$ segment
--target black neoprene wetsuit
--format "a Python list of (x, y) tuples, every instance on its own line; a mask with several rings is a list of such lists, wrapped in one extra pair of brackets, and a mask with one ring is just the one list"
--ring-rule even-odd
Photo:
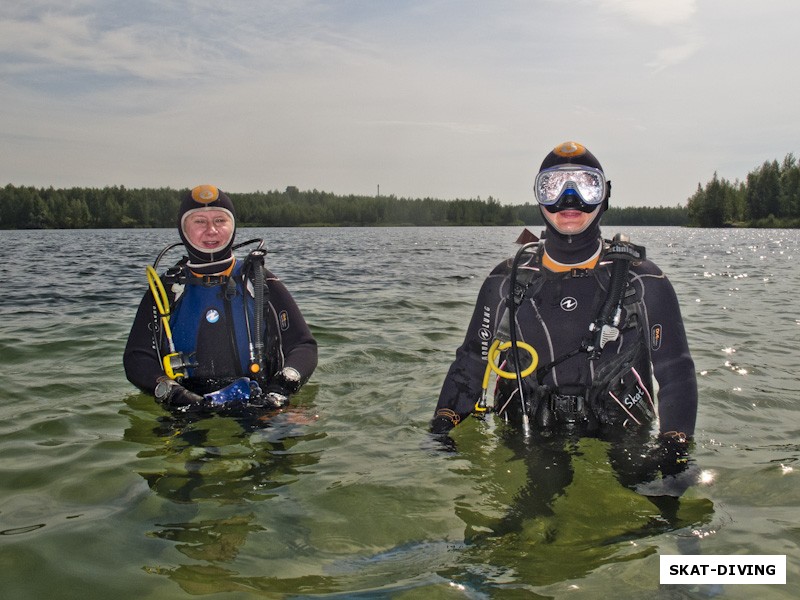
[[(631, 265), (628, 277), (629, 285), (627, 311), (637, 309), (640, 327), (622, 331), (618, 340), (609, 342), (595, 361), (585, 352), (579, 352), (555, 366), (544, 376), (543, 384), (554, 390), (576, 390), (598, 385), (597, 377), (605, 366), (636, 344), (646, 349), (654, 376), (659, 385), (657, 396), (657, 411), (660, 433), (677, 432), (690, 436), (694, 433), (697, 405), (697, 382), (677, 298), (671, 283), (658, 267), (648, 259)], [(540, 265), (522, 266), (537, 271), (531, 285), (532, 290), (517, 308), (518, 339), (531, 345), (538, 354), (541, 367), (580, 348), (606, 294), (610, 278), (611, 264), (602, 261), (592, 268), (553, 273)], [(507, 306), (511, 260), (497, 266), (483, 283), (463, 344), (458, 350), (442, 387), (433, 422), (434, 431), (443, 432), (473, 413), (476, 402), (481, 395), (483, 377), (487, 364), (487, 352)], [(528, 359), (523, 351), (520, 363), (524, 365)], [(527, 380), (536, 380), (533, 374)]]

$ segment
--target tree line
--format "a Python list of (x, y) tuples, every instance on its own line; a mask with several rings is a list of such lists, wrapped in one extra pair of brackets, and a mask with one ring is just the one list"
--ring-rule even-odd
[(690, 225), (704, 227), (744, 226), (749, 227), (800, 227), (800, 163), (789, 153), (780, 163), (776, 160), (768, 161), (748, 174), (745, 181), (730, 181), (719, 178), (717, 172), (705, 186), (698, 185), (697, 191), (688, 199), (687, 208)]
[[(306, 191), (291, 186), (282, 191), (230, 194), (236, 208), (238, 225), (243, 226), (274, 227), (307, 226), (338, 226), (527, 225), (543, 225), (542, 218), (537, 204), (503, 205), (495, 198), (445, 200), (429, 198), (415, 199), (379, 196), (337, 195), (316, 190)], [(100, 188), (73, 188), (61, 189), (10, 185), (0, 188), (0, 229), (157, 228), (175, 226), (180, 197), (188, 191), (168, 188), (146, 189), (130, 189), (120, 186)], [(611, 208), (604, 218), (604, 223), (614, 225), (686, 225), (688, 220), (686, 207), (677, 206), (673, 208), (649, 207)]]

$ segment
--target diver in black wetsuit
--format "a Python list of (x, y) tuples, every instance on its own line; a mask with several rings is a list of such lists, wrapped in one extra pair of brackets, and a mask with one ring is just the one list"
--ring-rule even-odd
[[(519, 426), (527, 436), (591, 436), (640, 444), (653, 441), (648, 456), (655, 460), (626, 469), (627, 457), (610, 458), (624, 471), (620, 479), (631, 486), (648, 476), (641, 471), (675, 473), (685, 468), (688, 446), (694, 432), (697, 407), (697, 382), (676, 295), (668, 279), (656, 265), (644, 258), (644, 249), (624, 240), (604, 241), (600, 231), (600, 218), (608, 206), (610, 186), (596, 157), (580, 144), (566, 141), (547, 155), (536, 178), (535, 191), (546, 226), (541, 242), (526, 245), (516, 257), (497, 266), (482, 285), (464, 341), (444, 381), (431, 426), (434, 434), (445, 434), (470, 415), (487, 410), (482, 400), (488, 361), (498, 357), (509, 377), (497, 380), (493, 410), (506, 421)], [(511, 342), (510, 349), (490, 356), (494, 340)], [(517, 343), (529, 345), (538, 357), (538, 366), (524, 374), (534, 357)], [(650, 440), (656, 421), (658, 434)], [(653, 375), (660, 386), (655, 394)]]
[(123, 359), (127, 379), (143, 391), (154, 395), (165, 406), (182, 412), (226, 408), (233, 404), (280, 408), (310, 377), (317, 365), (317, 345), (297, 305), (284, 285), (263, 264), (264, 252), (259, 248), (242, 261), (234, 255), (235, 210), (229, 197), (214, 186), (204, 185), (195, 188), (183, 197), (178, 214), (178, 231), (188, 256), (164, 275), (149, 274), (151, 289), (142, 300), (130, 332)]

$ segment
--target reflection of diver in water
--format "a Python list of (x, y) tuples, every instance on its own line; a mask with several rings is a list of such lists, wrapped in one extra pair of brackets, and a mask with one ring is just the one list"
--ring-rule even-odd
[(139, 453), (141, 458), (157, 458), (156, 469), (139, 473), (158, 495), (177, 503), (190, 504), (208, 500), (231, 502), (262, 500), (273, 497), (272, 490), (291, 483), (297, 479), (305, 467), (316, 464), (316, 454), (292, 451), (299, 443), (323, 434), (309, 432), (307, 426), (316, 419), (306, 406), (293, 406), (279, 413), (263, 414), (242, 411), (223, 417), (201, 418), (195, 415), (177, 414), (150, 419), (135, 419), (125, 434), (125, 438), (151, 447)]
[[(154, 414), (153, 405), (140, 395), (128, 400), (130, 425), (125, 434), (125, 439), (143, 446), (138, 455), (142, 463), (139, 473), (162, 503), (147, 503), (156, 510), (148, 537), (168, 541), (191, 561), (176, 566), (174, 558), (162, 567), (155, 559), (146, 567), (167, 576), (189, 592), (203, 580), (203, 588), (210, 592), (230, 591), (232, 583), (240, 574), (235, 561), (248, 539), (269, 527), (270, 503), (288, 494), (291, 485), (319, 461), (318, 452), (303, 450), (303, 444), (324, 435), (307, 427), (315, 418), (306, 402), (312, 402), (316, 387), (304, 388), (302, 404), (266, 415), (253, 412), (221, 417), (189, 414)], [(294, 530), (289, 541), (280, 539), (277, 527), (271, 538), (277, 548), (282, 543), (295, 543), (301, 536)]]
[[(641, 438), (612, 441), (586, 436), (551, 435), (546, 438), (535, 431), (526, 440), (515, 426), (466, 427), (463, 437), (459, 432), (459, 457), (469, 460), (469, 476), (480, 492), (457, 503), (455, 512), (464, 524), (464, 559), (458, 566), (442, 568), (439, 573), (448, 579), (487, 591), (496, 587), (545, 586), (582, 578), (602, 566), (644, 559), (673, 544), (681, 554), (702, 554), (701, 539), (695, 530), (703, 530), (715, 516), (712, 501), (693, 493), (677, 496), (685, 485), (683, 476), (661, 478), (655, 444)], [(643, 479), (658, 481), (660, 488), (653, 496), (639, 490)], [(463, 473), (463, 460), (457, 460), (459, 472)], [(691, 465), (684, 473), (690, 479)], [(483, 438), (485, 444), (472, 443)], [(662, 484), (671, 480), (671, 488)]]
[[(513, 502), (505, 516), (492, 528), (494, 536), (521, 530), (525, 521), (532, 518), (553, 516), (565, 493), (575, 493), (570, 487), (575, 479), (575, 461), (579, 461), (584, 470), (581, 476), (586, 478), (586, 470), (596, 475), (603, 470), (604, 476), (595, 480), (604, 486), (615, 479), (630, 492), (613, 488), (595, 490), (595, 496), (584, 498), (588, 504), (616, 497), (631, 500), (630, 493), (637, 492), (640, 498), (649, 500), (650, 511), (645, 503), (635, 501), (637, 516), (617, 535), (639, 537), (677, 529), (695, 523), (679, 515), (680, 499), (683, 493), (696, 479), (693, 467), (680, 449), (665, 450), (663, 445), (650, 442), (645, 435), (630, 435), (613, 440), (571, 437), (559, 435), (544, 438), (534, 433), (532, 439), (524, 440), (514, 428), (506, 428), (501, 433), (503, 444), (525, 465), (526, 473), (525, 484), (516, 494)], [(702, 514), (693, 514), (702, 521), (708, 517), (703, 504)], [(644, 486), (657, 482), (650, 491)], [(612, 543), (609, 538), (603, 543)]]
[[(570, 445), (584, 438), (597, 438), (608, 445), (608, 459), (621, 483), (629, 489), (641, 489), (644, 484), (668, 521), (676, 503), (664, 498), (683, 494), (688, 479), (689, 451), (698, 407), (696, 377), (675, 292), (661, 269), (645, 258), (645, 250), (620, 235), (607, 242), (600, 234), (600, 218), (608, 206), (610, 186), (597, 159), (582, 145), (567, 141), (547, 155), (536, 178), (535, 191), (546, 226), (542, 239), (524, 243), (515, 257), (497, 266), (482, 286), (466, 336), (445, 379), (432, 423), (433, 434), (444, 435), (470, 415), (484, 416), (491, 409), (509, 425), (503, 429), (506, 443), (528, 462), (529, 482), (500, 529), (511, 530), (524, 518), (549, 513), (553, 501), (572, 480)], [(489, 407), (486, 399), (491, 370), (498, 374), (493, 407)], [(650, 435), (657, 422), (657, 436)], [(653, 379), (659, 383), (657, 395)]]

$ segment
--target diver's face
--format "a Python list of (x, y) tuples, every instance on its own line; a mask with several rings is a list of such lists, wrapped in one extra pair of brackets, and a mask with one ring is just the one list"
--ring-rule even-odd
[(191, 213), (185, 218), (183, 225), (184, 232), (189, 242), (197, 249), (208, 252), (213, 252), (226, 246), (229, 242), (233, 233), (233, 221), (228, 211), (209, 209), (210, 210), (198, 210)]
[(587, 229), (592, 222), (597, 217), (599, 210), (599, 204), (592, 212), (584, 212), (580, 210), (570, 209), (562, 210), (552, 213), (547, 210), (541, 210), (544, 216), (554, 229), (563, 235), (575, 235), (580, 233)]

